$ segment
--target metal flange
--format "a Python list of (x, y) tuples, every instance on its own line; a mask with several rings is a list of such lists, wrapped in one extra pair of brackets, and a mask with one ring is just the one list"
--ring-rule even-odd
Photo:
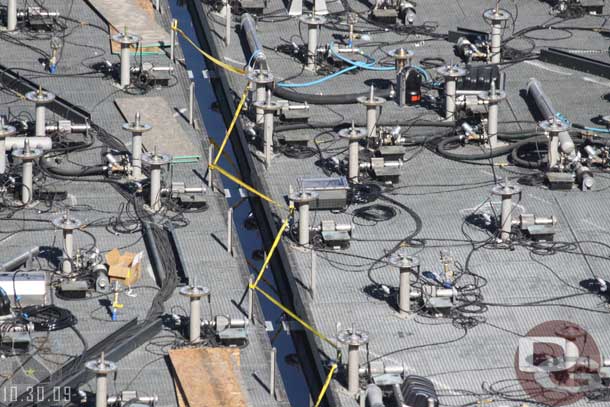
[(479, 98), (480, 99), (489, 103), (497, 103), (505, 99), (506, 99), (507, 95), (505, 91), (499, 90), (495, 90), (493, 93), (490, 89), (490, 91), (484, 91), (480, 92), (478, 96)]
[(54, 226), (59, 229), (68, 230), (73, 230), (77, 229), (81, 227), (82, 223), (79, 219), (71, 217), (67, 214), (55, 218), (51, 221)]
[(355, 141), (363, 139), (367, 137), (367, 133), (366, 129), (362, 128), (350, 127), (339, 130), (338, 134), (340, 138), (346, 139), (350, 141)]
[(506, 196), (506, 197), (518, 194), (521, 192), (521, 188), (519, 186), (510, 184), (508, 180), (504, 180), (504, 181), (495, 185), (491, 190), (492, 195)]
[(253, 103), (253, 107), (254, 106), (265, 111), (273, 111), (273, 112), (281, 109), (282, 105), (275, 101), (269, 101), (271, 102), (265, 101), (258, 101)]
[(137, 114), (134, 121), (125, 123), (122, 126), (123, 129), (132, 133), (143, 133), (148, 131), (152, 129), (151, 125), (145, 123), (141, 123), (139, 114)]
[(399, 251), (391, 255), (388, 260), (390, 264), (400, 269), (407, 269), (407, 268), (411, 269), (419, 266), (420, 262), (418, 257), (414, 256), (410, 256), (404, 253)]
[(123, 45), (130, 45), (135, 44), (141, 41), (141, 37), (139, 35), (133, 34), (126, 34), (122, 32), (116, 34), (112, 36), (112, 40)]
[(454, 78), (461, 77), (466, 75), (466, 70), (456, 65), (445, 65), (447, 66), (443, 66), (436, 68), (437, 73), (441, 75), (446, 78)]
[(493, 8), (495, 9), (490, 9), (486, 10), (483, 14), (484, 19), (488, 21), (495, 22), (500, 22), (505, 21), (511, 18), (511, 14), (506, 10), (502, 9), (497, 9)]
[(319, 196), (318, 192), (314, 191), (295, 191), (290, 193), (288, 197), (289, 200), (299, 204), (304, 204), (309, 203), (316, 200)]
[(172, 159), (171, 155), (153, 152), (147, 152), (142, 155), (142, 161), (146, 164), (152, 166), (161, 166), (169, 163)]
[(0, 124), (0, 139), (3, 139), (7, 137), (10, 137), (16, 134), (16, 127), (5, 124), (3, 121)]
[(562, 132), (568, 130), (570, 126), (564, 122), (556, 118), (551, 119), (539, 122), (539, 126), (546, 132), (551, 133), (557, 133)]
[(34, 160), (38, 158), (43, 154), (43, 150), (36, 148), (32, 149), (26, 148), (17, 148), (12, 151), (12, 156), (23, 161), (30, 161)]
[(315, 26), (321, 25), (326, 23), (326, 18), (322, 16), (316, 15), (304, 15), (299, 18), (299, 20), (303, 23), (309, 25), (317, 25)]
[(27, 100), (36, 103), (37, 105), (46, 104), (50, 103), (55, 100), (55, 94), (41, 89), (27, 92), (25, 96)]
[(201, 297), (208, 296), (210, 293), (210, 289), (206, 287), (200, 286), (185, 286), (180, 289), (180, 294), (187, 297), (196, 299)]
[(101, 359), (97, 360), (93, 360), (86, 362), (85, 367), (89, 370), (93, 371), (97, 375), (106, 375), (111, 373), (117, 370), (117, 366), (114, 362)]
[(369, 339), (368, 333), (364, 331), (360, 331), (352, 328), (349, 328), (338, 334), (337, 339), (342, 344), (350, 346), (360, 346), (364, 345), (368, 343)]
[(255, 70), (250, 71), (247, 75), (248, 80), (258, 85), (265, 85), (270, 84), (274, 82), (274, 78), (272, 73), (258, 69), (253, 69)]

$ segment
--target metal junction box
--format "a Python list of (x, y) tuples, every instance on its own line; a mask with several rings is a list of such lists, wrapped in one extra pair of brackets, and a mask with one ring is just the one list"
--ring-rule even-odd
[(35, 305), (43, 305), (48, 303), (47, 281), (45, 272), (35, 271), (29, 271), (19, 270), (11, 272), (0, 272), (0, 286), (8, 295), (13, 305), (17, 303), (15, 296), (19, 299), (18, 303), (22, 306)]
[(318, 199), (310, 204), (310, 209), (315, 210), (327, 210), (342, 209), (347, 206), (347, 193), (349, 189), (349, 185), (347, 179), (343, 177), (327, 178), (298, 178), (299, 190), (309, 192), (316, 191), (319, 195)]

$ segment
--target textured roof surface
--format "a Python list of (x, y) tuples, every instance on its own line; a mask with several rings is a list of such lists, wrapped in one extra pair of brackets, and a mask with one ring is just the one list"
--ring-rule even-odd
[[(118, 57), (111, 54), (106, 25), (84, 0), (70, 2), (47, 0), (44, 5), (77, 22), (63, 45), (57, 75), (47, 75), (38, 60), (44, 56), (37, 48), (49, 52), (49, 38), (42, 33), (36, 36), (23, 33), (1, 34), (2, 52), (0, 63), (13, 69), (57, 95), (91, 113), (93, 122), (130, 146), (131, 136), (121, 128), (125, 120), (115, 103), (115, 99), (143, 96), (126, 94), (115, 86), (112, 80), (92, 71), (91, 65), (105, 61), (118, 62)], [(6, 261), (34, 246), (46, 246), (60, 249), (62, 244), (61, 232), (54, 229), (50, 222), (70, 204), (72, 214), (86, 224), (89, 235), (77, 231), (75, 235), (76, 248), (92, 245), (92, 237), (100, 251), (105, 252), (117, 247), (134, 251), (145, 250), (141, 233), (115, 234), (104, 226), (125, 207), (126, 201), (109, 183), (52, 181), (46, 185), (69, 192), (69, 200), (50, 207), (41, 204), (31, 209), (19, 210), (9, 219), (4, 218), (8, 211), (0, 211), (1, 259)], [(202, 317), (207, 318), (220, 314), (235, 317), (245, 317), (239, 305), (246, 290), (249, 272), (239, 242), (235, 239), (233, 257), (226, 252), (227, 220), (227, 203), (223, 193), (206, 191), (204, 196), (209, 206), (207, 212), (186, 214), (188, 225), (176, 231), (187, 274), (195, 283), (209, 287), (212, 294), (211, 308), (204, 307)], [(167, 350), (181, 339), (180, 334), (165, 328), (157, 337), (136, 349), (118, 363), (118, 373), (110, 378), (109, 394), (114, 395), (123, 389), (136, 390), (142, 395), (159, 395), (159, 406), (177, 406)], [(67, 302), (58, 298), (53, 300), (58, 306), (70, 309), (78, 319), (77, 328), (90, 347), (135, 317), (144, 317), (157, 290), (146, 254), (142, 279), (133, 289), (133, 296), (121, 295), (120, 300), (124, 305), (115, 321), (111, 321), (107, 304), (113, 298), (95, 293), (87, 300)], [(188, 187), (202, 187), (207, 165), (207, 135), (200, 127), (201, 121), (198, 108), (195, 114), (199, 129), (192, 128), (181, 112), (188, 108), (188, 75), (183, 65), (177, 64), (169, 87), (149, 90), (145, 97), (159, 97), (170, 107), (181, 130), (164, 137), (187, 137), (175, 143), (191, 144), (188, 154), (201, 155), (199, 162), (174, 166), (172, 180), (166, 173), (166, 181), (184, 181)], [(286, 404), (281, 378), (277, 378), (277, 400), (268, 393), (270, 343), (260, 308), (256, 302), (255, 314), (259, 320), (249, 328), (249, 345), (241, 351), (242, 386), (251, 405), (270, 406)], [(25, 367), (30, 366), (29, 379), (20, 373), (13, 379), (2, 380), (1, 384), (6, 390), (14, 385), (33, 384), (81, 352), (83, 347), (78, 337), (70, 329), (45, 335), (33, 334), (34, 356)], [(0, 93), (0, 113), (28, 118), (34, 115), (33, 105), (18, 98), (8, 90)], [(188, 315), (188, 299), (178, 294), (177, 290), (164, 307), (167, 313)], [(100, 142), (93, 150), (69, 155), (73, 161), (89, 165), (100, 161)], [(171, 16), (167, 3), (163, 2), (163, 15), (154, 17), (169, 32)], [(166, 67), (170, 59), (164, 55), (144, 56), (145, 61)], [(41, 258), (40, 265), (44, 270), (56, 271), (57, 263), (54, 255), (49, 262)], [(25, 359), (9, 358), (13, 368)], [(95, 391), (95, 384), (93, 380), (82, 389)], [(2, 361), (3, 375), (8, 373), (9, 364)], [(47, 111), (47, 120), (62, 119)], [(9, 389), (7, 399), (0, 402), (11, 402)], [(178, 47), (177, 56), (182, 59), (182, 52)], [(155, 146), (144, 142), (150, 151)]]
[[(555, 241), (565, 242), (549, 252), (538, 252), (518, 245), (512, 250), (479, 244), (489, 239), (489, 233), (465, 223), (465, 218), (476, 210), (494, 215), (489, 199), (497, 212), (500, 200), (489, 193), (496, 177), (515, 181), (527, 179), (534, 172), (510, 166), (473, 165), (447, 160), (422, 147), (409, 148), (399, 182), (386, 195), (413, 210), (424, 222), (417, 239), (426, 243), (423, 247), (406, 247), (407, 252), (419, 256), (423, 270), (440, 271), (439, 249), (449, 248), (454, 258), (487, 281), (480, 291), (487, 306), (483, 314), (467, 314), (478, 319), (478, 325), (469, 328), (452, 319), (415, 316), (405, 320), (397, 317), (391, 296), (371, 295), (373, 281), (397, 288), (398, 271), (384, 262), (375, 262), (415, 229), (415, 219), (397, 205), (384, 201), (398, 211), (398, 216), (386, 222), (369, 223), (353, 218), (353, 211), (362, 205), (352, 205), (343, 214), (319, 211), (311, 215), (313, 226), (326, 219), (357, 222), (349, 250), (317, 253), (317, 286), (314, 300), (310, 294), (311, 252), (294, 249), (287, 239), (289, 259), (312, 324), (325, 335), (334, 337), (338, 324), (368, 331), (370, 358), (381, 358), (390, 364), (404, 365), (409, 372), (433, 378), (444, 404), (460, 405), (491, 397), (488, 386), (516, 398), (525, 397), (515, 379), (514, 360), (519, 338), (539, 323), (552, 320), (569, 320), (587, 329), (603, 352), (610, 351), (607, 299), (582, 289), (579, 284), (594, 277), (606, 278), (610, 220), (607, 215), (608, 181), (606, 174), (596, 174), (595, 191), (551, 191), (540, 185), (522, 185), (523, 193), (517, 210), (544, 216), (555, 215), (559, 221)], [(537, 77), (556, 108), (573, 121), (593, 126), (592, 118), (606, 114), (610, 80), (534, 61), (505, 65), (507, 101), (500, 106), (500, 121), (521, 121), (520, 125), (500, 125), (501, 130), (535, 127), (523, 94), (528, 78)], [(306, 26), (284, 16), (285, 4), (278, 0), (268, 2), (267, 17), (258, 20), (257, 31), (275, 80), (301, 84), (317, 78), (292, 57), (275, 49), (280, 46), (300, 45), (307, 42)], [(417, 2), (417, 21), (437, 25), (437, 34), (459, 27), (488, 31), (488, 27), (481, 13), (496, 2), (479, 0), (431, 0)], [(375, 29), (361, 20), (356, 27), (370, 34), (370, 43), (356, 42), (380, 61), (388, 51), (402, 45), (415, 51), (415, 63), (429, 56), (457, 62), (451, 43), (421, 35), (402, 35)], [(327, 177), (318, 164), (319, 156), (296, 160), (278, 153), (268, 169), (256, 160), (256, 171), (262, 177), (266, 194), (283, 203), (291, 185), (297, 187), (297, 177)], [(546, 29), (531, 33), (531, 38), (512, 41), (510, 47), (527, 50), (533, 40), (537, 48), (548, 46), (592, 50), (586, 55), (607, 62), (607, 40), (599, 33), (581, 30)], [(321, 95), (366, 92), (372, 79), (378, 87), (394, 80), (394, 72), (356, 70), (315, 86), (296, 90)], [(364, 122), (365, 108), (360, 105), (310, 105), (310, 121), (333, 124)], [(550, 20), (550, 5), (542, 1), (501, 2), (516, 17), (515, 31)], [(437, 112), (421, 107), (401, 108), (390, 100), (383, 105), (380, 120), (405, 121), (412, 118), (438, 119)], [(343, 158), (347, 144), (330, 130), (316, 139), (325, 156)], [(234, 34), (230, 47), (220, 46), (226, 61), (247, 62), (251, 54)], [(343, 406), (357, 406), (357, 402), (348, 395), (343, 374), (331, 386)], [(606, 16), (588, 17), (561, 23), (557, 26), (599, 27), (606, 24)], [(243, 77), (228, 75), (235, 94), (239, 95), (246, 84)], [(332, 23), (323, 27), (319, 44), (335, 40)], [(217, 18), (209, 18), (218, 35), (211, 39), (221, 45), (224, 29)], [(366, 2), (346, 1), (357, 12), (369, 10)], [(324, 355), (335, 355), (331, 346), (321, 340), (318, 345)], [(326, 3), (332, 13), (344, 10), (338, 1)], [(412, 128), (408, 135), (430, 134), (430, 128)], [(325, 130), (293, 130), (313, 138)], [(503, 33), (506, 39), (514, 30), (509, 26)], [(504, 156), (494, 162), (507, 163)], [(545, 304), (526, 304), (541, 301)]]

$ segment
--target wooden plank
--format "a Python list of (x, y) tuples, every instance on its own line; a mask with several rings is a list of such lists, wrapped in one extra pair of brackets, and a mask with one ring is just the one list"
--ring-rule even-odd
[(184, 395), (183, 406), (194, 407), (245, 407), (247, 398), (241, 385), (240, 362), (240, 350), (235, 348), (182, 348), (169, 351), (170, 360), (176, 374), (178, 400)]
[[(142, 36), (142, 43), (144, 47), (157, 47), (161, 45), (169, 46), (170, 34), (156, 21), (154, 8), (149, 0), (87, 0), (91, 5), (106, 21), (113, 29), (110, 30), (111, 35), (117, 31), (122, 31), (127, 27), (127, 31)], [(113, 44), (113, 51), (115, 50), (116, 44)]]
[(143, 135), (143, 143), (147, 150), (152, 151), (156, 145), (159, 152), (172, 155), (172, 156), (201, 154), (199, 149), (191, 140), (178, 120), (185, 121), (175, 110), (171, 108), (165, 98), (157, 96), (151, 97), (145, 96), (139, 97), (120, 98), (115, 99), (115, 103), (121, 112), (126, 121), (133, 121), (136, 113), (140, 112), (142, 122), (152, 125), (152, 129)]

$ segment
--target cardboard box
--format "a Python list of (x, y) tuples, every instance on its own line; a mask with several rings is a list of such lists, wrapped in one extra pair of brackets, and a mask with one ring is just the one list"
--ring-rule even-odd
[(105, 258), (108, 265), (108, 275), (111, 281), (118, 281), (127, 286), (131, 286), (139, 280), (141, 276), (141, 267), (143, 255), (143, 252), (136, 253), (128, 252), (121, 254), (118, 249), (115, 248), (106, 254)]

